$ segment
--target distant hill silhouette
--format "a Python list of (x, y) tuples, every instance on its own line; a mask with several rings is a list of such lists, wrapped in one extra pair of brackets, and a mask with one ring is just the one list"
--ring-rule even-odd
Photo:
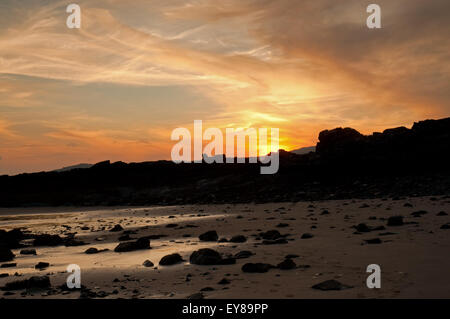
[(316, 146), (308, 146), (310, 147), (305, 147), (297, 149), (290, 151), (292, 153), (300, 155), (307, 154), (311, 152), (315, 152), (316, 150)]
[(351, 198), (389, 197), (450, 194), (450, 118), (429, 120), (414, 123), (411, 129), (400, 127), (366, 136), (350, 128), (338, 128), (320, 132), (316, 152), (300, 155), (280, 150), (280, 169), (276, 175), (260, 175), (259, 164), (194, 164), (189, 163), (175, 164), (169, 161), (160, 161), (128, 164), (121, 162), (112, 163), (105, 161), (88, 168), (57, 172), (47, 172), (9, 176), (0, 176), (0, 206), (85, 205), (146, 205), (235, 202), (264, 202)]
[(89, 168), (93, 166), (93, 164), (90, 164), (83, 163), (79, 164), (70, 166), (64, 167), (63, 168), (54, 170), (54, 172), (60, 172), (69, 171), (75, 169), (82, 169)]

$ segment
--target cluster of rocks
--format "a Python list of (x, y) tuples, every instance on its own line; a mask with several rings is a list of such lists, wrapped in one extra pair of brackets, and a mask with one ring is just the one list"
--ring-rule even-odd
[(9, 282), (4, 285), (1, 289), (5, 291), (17, 290), (28, 289), (45, 289), (50, 287), (51, 286), (50, 279), (48, 276), (33, 276), (28, 279), (21, 280)]

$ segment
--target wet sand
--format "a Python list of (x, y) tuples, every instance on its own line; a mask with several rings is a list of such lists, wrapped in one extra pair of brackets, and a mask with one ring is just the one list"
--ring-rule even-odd
[[(8, 230), (19, 227), (34, 234), (43, 233), (63, 236), (76, 232), (76, 239), (90, 243), (82, 246), (35, 247), (37, 255), (20, 255), (20, 249), (14, 249), (16, 267), (0, 269), (0, 274), (10, 275), (0, 279), (0, 285), (38, 275), (49, 275), (53, 288), (65, 283), (68, 276), (66, 269), (70, 263), (81, 266), (81, 283), (102, 298), (185, 298), (202, 290), (205, 298), (450, 298), (450, 230), (440, 227), (450, 222), (449, 215), (437, 216), (442, 211), (450, 214), (450, 199), (446, 197), (417, 197), (398, 199), (342, 200), (311, 202), (259, 204), (171, 206), (167, 207), (29, 208), (0, 209), (0, 229)], [(202, 266), (189, 264), (190, 253), (201, 248), (211, 248), (228, 257), (246, 249), (255, 255), (244, 259), (237, 259), (235, 265)], [(120, 224), (134, 239), (151, 235), (166, 235), (150, 241), (151, 249), (120, 253), (113, 252), (124, 232), (109, 232), (115, 224)], [(52, 291), (43, 290), (0, 292), (0, 298), (79, 298), (80, 291), (63, 291), (56, 289)], [(292, 258), (297, 267), (289, 270), (271, 269), (265, 273), (244, 273), (240, 268), (246, 263), (266, 263), (277, 265), (289, 254), (299, 256)], [(220, 238), (230, 238), (236, 235), (244, 235), (248, 240), (243, 243), (201, 242), (197, 236), (209, 230), (216, 230)], [(377, 263), (381, 268), (381, 289), (369, 289), (366, 285), (366, 266)], [(259, 233), (276, 229), (282, 234), (288, 234), (286, 244), (263, 245)], [(322, 291), (310, 288), (314, 285), (332, 278), (353, 288), (335, 291)], [(178, 252), (186, 261), (176, 265), (158, 266), (161, 257)], [(361, 223), (371, 227), (384, 226), (384, 230), (359, 233), (352, 227)], [(404, 226), (387, 226), (387, 218), (396, 215), (404, 216)], [(83, 252), (90, 247), (110, 250), (89, 256)], [(48, 262), (51, 266), (41, 271), (33, 268), (39, 262)], [(363, 240), (380, 238), (381, 244), (368, 244)], [(422, 210), (428, 213), (416, 218), (410, 214)], [(152, 261), (155, 267), (145, 267), (141, 264), (146, 260)], [(311, 233), (313, 238), (301, 239), (303, 233)], [(224, 278), (230, 283), (218, 284)]]

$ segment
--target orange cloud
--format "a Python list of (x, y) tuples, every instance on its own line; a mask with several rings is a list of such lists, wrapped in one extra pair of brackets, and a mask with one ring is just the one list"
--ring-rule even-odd
[[(344, 1), (324, 0), (319, 1), (261, 0), (218, 2), (214, 0), (188, 1), (133, 1), (133, 8), (126, 2), (115, 0), (79, 1), (82, 11), (82, 29), (70, 30), (65, 27), (65, 1), (56, 1), (33, 7), (10, 5), (13, 19), (0, 30), (0, 88), (0, 110), (6, 124), (0, 127), (1, 137), (9, 133), (9, 142), (18, 144), (8, 149), (17, 164), (14, 173), (27, 166), (32, 157), (43, 161), (39, 167), (63, 166), (79, 161), (95, 161), (107, 158), (134, 161), (169, 157), (171, 146), (170, 131), (177, 126), (190, 127), (194, 119), (202, 119), (207, 127), (280, 127), (280, 144), (287, 148), (314, 145), (320, 130), (336, 126), (351, 126), (365, 133), (399, 125), (408, 125), (423, 118), (448, 116), (450, 112), (449, 24), (450, 4), (445, 0), (423, 1), (419, 0), (379, 1), (382, 11), (382, 30), (370, 30), (365, 27), (365, 4), (355, 0)], [(135, 109), (126, 123), (96, 99), (89, 103), (93, 110), (76, 111), (76, 103), (86, 103), (77, 96), (64, 96), (53, 88), (56, 84), (65, 88), (100, 87), (106, 83), (122, 87), (182, 87), (214, 103), (217, 107), (209, 113), (206, 106), (201, 113), (196, 109), (198, 101), (190, 97), (173, 109), (162, 110), (166, 118), (155, 118), (147, 128), (140, 119), (149, 113), (144, 109)], [(126, 109), (135, 102), (135, 98), (125, 93), (118, 100)], [(186, 111), (182, 118), (175, 121), (171, 115)], [(149, 107), (157, 108), (156, 102), (149, 99)], [(40, 78), (47, 82), (36, 85)], [(24, 77), (36, 80), (25, 82)]]

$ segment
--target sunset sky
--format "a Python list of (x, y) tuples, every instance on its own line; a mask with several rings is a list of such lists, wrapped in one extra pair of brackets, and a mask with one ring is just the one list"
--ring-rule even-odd
[[(414, 121), (450, 116), (450, 0), (377, 0), (369, 1), (303, 0), (199, 0), (195, 1), (167, 0), (79, 0), (63, 1), (41, 0), (0, 0), (0, 175), (55, 169), (79, 163), (94, 163), (104, 160), (132, 162), (170, 158), (170, 151), (174, 143), (170, 138), (172, 130), (178, 127), (192, 128), (194, 120), (203, 120), (204, 127), (258, 127), (280, 128), (280, 148), (293, 149), (316, 144), (319, 131), (340, 126), (350, 126), (365, 134), (403, 125), (410, 127)], [(366, 7), (371, 3), (380, 4), (382, 11), (382, 29), (368, 29)], [(66, 7), (72, 2), (80, 5), (82, 12), (82, 29), (68, 29)]]

